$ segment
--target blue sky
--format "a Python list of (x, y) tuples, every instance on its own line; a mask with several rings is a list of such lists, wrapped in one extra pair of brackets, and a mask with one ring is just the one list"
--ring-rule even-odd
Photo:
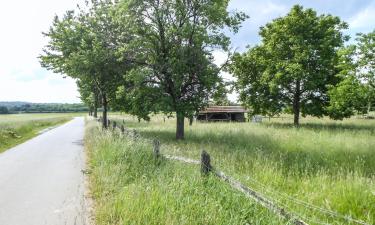
[[(72, 79), (63, 79), (61, 75), (52, 73), (40, 67), (37, 57), (46, 41), (41, 32), (47, 30), (55, 14), (61, 15), (64, 11), (74, 8), (77, 3), (81, 3), (81, 0), (13, 0), (0, 3), (0, 27), (1, 31), (0, 40), (0, 101), (12, 101), (51, 102), (79, 102), (78, 94), (75, 83)], [(238, 34), (232, 37), (232, 48), (243, 52), (247, 45), (257, 44), (260, 40), (258, 35), (259, 27), (275, 18), (285, 15), (293, 5), (298, 4), (309, 8), (313, 8), (320, 14), (330, 14), (338, 16), (343, 20), (349, 23), (350, 28), (345, 32), (353, 37), (359, 32), (367, 33), (375, 29), (375, 0), (306, 0), (302, 1), (282, 0), (232, 0), (230, 4), (230, 10), (241, 10), (251, 17), (243, 23), (243, 27)], [(225, 55), (219, 52), (215, 54), (218, 63), (222, 61)], [(231, 95), (231, 100), (235, 99), (235, 95)], [(231, 76), (227, 74), (223, 76)]]
[(230, 6), (230, 10), (239, 10), (247, 13), (251, 18), (243, 23), (243, 26), (240, 32), (232, 38), (233, 45), (241, 50), (245, 49), (248, 44), (254, 45), (260, 41), (258, 33), (260, 27), (271, 21), (275, 18), (286, 15), (292, 6), (298, 4), (303, 6), (306, 8), (312, 8), (320, 14), (329, 14), (339, 16), (343, 21), (347, 22), (351, 27), (345, 32), (353, 37), (359, 32), (369, 32), (375, 29), (375, 0), (306, 0), (302, 1), (292, 0), (241, 0), (232, 0)]

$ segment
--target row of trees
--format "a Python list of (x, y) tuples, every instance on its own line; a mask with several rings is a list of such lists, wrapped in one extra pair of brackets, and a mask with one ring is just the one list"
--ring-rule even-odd
[(50, 39), (40, 57), (42, 66), (59, 73), (76, 78), (82, 101), (88, 105), (95, 116), (98, 107), (103, 107), (103, 127), (107, 128), (107, 112), (109, 107), (136, 115), (140, 119), (149, 120), (149, 113), (160, 112), (170, 115), (174, 112), (177, 118), (176, 129), (176, 139), (184, 138), (184, 118), (190, 118), (214, 98), (226, 105), (225, 95), (227, 86), (220, 75), (221, 69), (226, 69), (239, 79), (234, 86), (240, 94), (240, 101), (251, 109), (253, 114), (263, 114), (272, 115), (287, 111), (295, 113), (295, 124), (299, 123), (300, 114), (318, 116), (329, 115), (336, 119), (348, 117), (365, 104), (371, 104), (374, 72), (374, 34), (360, 35), (357, 46), (343, 47), (348, 38), (341, 32), (348, 26), (337, 17), (329, 15), (319, 15), (311, 9), (304, 9), (300, 6), (295, 6), (287, 16), (277, 19), (261, 28), (262, 44), (251, 48), (244, 54), (234, 54), (228, 62), (220, 67), (214, 63), (213, 51), (229, 52), (230, 38), (226, 35), (230, 32), (236, 33), (247, 16), (241, 12), (227, 12), (229, 0), (124, 0), (120, 1), (102, 0), (93, 0), (73, 11), (68, 11), (62, 18), (56, 17), (49, 31), (44, 35)]
[(327, 115), (334, 119), (342, 119), (353, 115), (358, 112), (364, 113), (370, 110), (371, 106), (375, 104), (374, 86), (375, 76), (375, 31), (368, 34), (358, 34), (357, 43), (349, 46), (343, 46), (349, 38), (343, 34), (343, 30), (349, 27), (337, 17), (329, 15), (318, 15), (313, 9), (304, 9), (300, 6), (294, 6), (286, 16), (274, 20), (260, 29), (260, 35), (263, 41), (259, 45), (249, 48), (247, 52), (234, 55), (229, 69), (238, 79), (235, 85), (240, 95), (240, 101), (249, 107), (253, 114), (266, 114), (271, 116), (283, 112), (289, 112), (294, 114), (294, 124), (298, 126), (300, 116), (310, 115), (320, 117)]
[(37, 113), (66, 112), (87, 112), (88, 108), (88, 107), (81, 103), (65, 104), (67, 103), (38, 103), (18, 102), (0, 102), (0, 114), (24, 113)]
[(77, 79), (82, 100), (95, 110), (100, 104), (103, 108), (103, 127), (107, 128), (107, 112), (109, 105), (114, 109), (126, 111), (148, 121), (150, 112), (175, 113), (177, 118), (176, 139), (184, 139), (184, 118), (189, 117), (206, 104), (215, 93), (216, 88), (223, 83), (220, 75), (221, 68), (214, 64), (213, 51), (218, 50), (228, 51), (230, 40), (224, 33), (224, 29), (237, 32), (241, 22), (247, 17), (242, 13), (231, 13), (227, 12), (228, 0), (175, 0), (171, 1), (157, 0), (126, 0), (122, 1), (98, 0), (93, 0), (77, 10), (67, 12), (63, 18), (56, 17), (51, 28), (45, 35), (49, 38), (49, 42), (40, 58), (42, 66), (54, 71)]
[(4, 106), (0, 106), (0, 114), (9, 114), (9, 112), (8, 108)]

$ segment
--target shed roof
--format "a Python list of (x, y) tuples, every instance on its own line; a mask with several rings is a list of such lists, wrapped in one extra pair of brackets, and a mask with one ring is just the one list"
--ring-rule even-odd
[(200, 113), (204, 114), (207, 113), (246, 113), (247, 111), (244, 107), (240, 106), (210, 106), (199, 112)]

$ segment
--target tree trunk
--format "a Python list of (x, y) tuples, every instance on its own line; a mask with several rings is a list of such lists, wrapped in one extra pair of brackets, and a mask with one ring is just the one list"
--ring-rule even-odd
[(183, 113), (181, 113), (177, 112), (177, 116), (176, 137), (177, 140), (183, 140), (184, 138), (184, 117)]
[(294, 94), (293, 103), (294, 121), (294, 125), (297, 126), (299, 125), (300, 109), (300, 100), (301, 96), (300, 85), (300, 80), (297, 80), (296, 85), (296, 89)]
[(108, 127), (107, 114), (108, 106), (108, 102), (105, 94), (103, 94), (102, 97), (103, 112), (103, 116), (102, 125), (104, 129), (107, 129)]
[(97, 94), (94, 94), (94, 99), (95, 97), (94, 102), (94, 107), (93, 114), (94, 118), (97, 118), (97, 114), (98, 102), (98, 98)]
[(94, 118), (97, 118), (98, 117), (97, 112), (97, 108), (94, 108), (94, 110), (93, 114)]
[(192, 126), (194, 118), (193, 117), (192, 115), (189, 119), (189, 125)]
[(371, 110), (371, 101), (368, 102), (367, 114), (369, 117)]

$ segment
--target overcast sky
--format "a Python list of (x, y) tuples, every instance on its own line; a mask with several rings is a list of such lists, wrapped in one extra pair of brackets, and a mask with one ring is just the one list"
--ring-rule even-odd
[[(41, 67), (37, 58), (46, 42), (41, 32), (47, 31), (55, 14), (62, 15), (66, 10), (73, 9), (82, 0), (12, 0), (0, 2), (0, 101), (58, 102), (65, 103), (79, 102), (78, 93), (74, 80), (67, 78), (63, 80), (62, 75), (47, 71)], [(232, 48), (244, 51), (247, 45), (254, 45), (260, 41), (258, 34), (259, 27), (275, 18), (285, 15), (293, 5), (298, 4), (315, 9), (320, 13), (337, 15), (350, 24), (350, 28), (346, 33), (352, 36), (359, 32), (369, 32), (375, 29), (375, 0), (307, 0), (303, 1), (283, 0), (232, 0), (229, 6), (231, 10), (237, 9), (243, 11), (249, 15), (250, 19), (243, 23), (243, 27), (237, 35), (232, 37)], [(222, 61), (223, 55), (217, 53), (217, 60)]]

